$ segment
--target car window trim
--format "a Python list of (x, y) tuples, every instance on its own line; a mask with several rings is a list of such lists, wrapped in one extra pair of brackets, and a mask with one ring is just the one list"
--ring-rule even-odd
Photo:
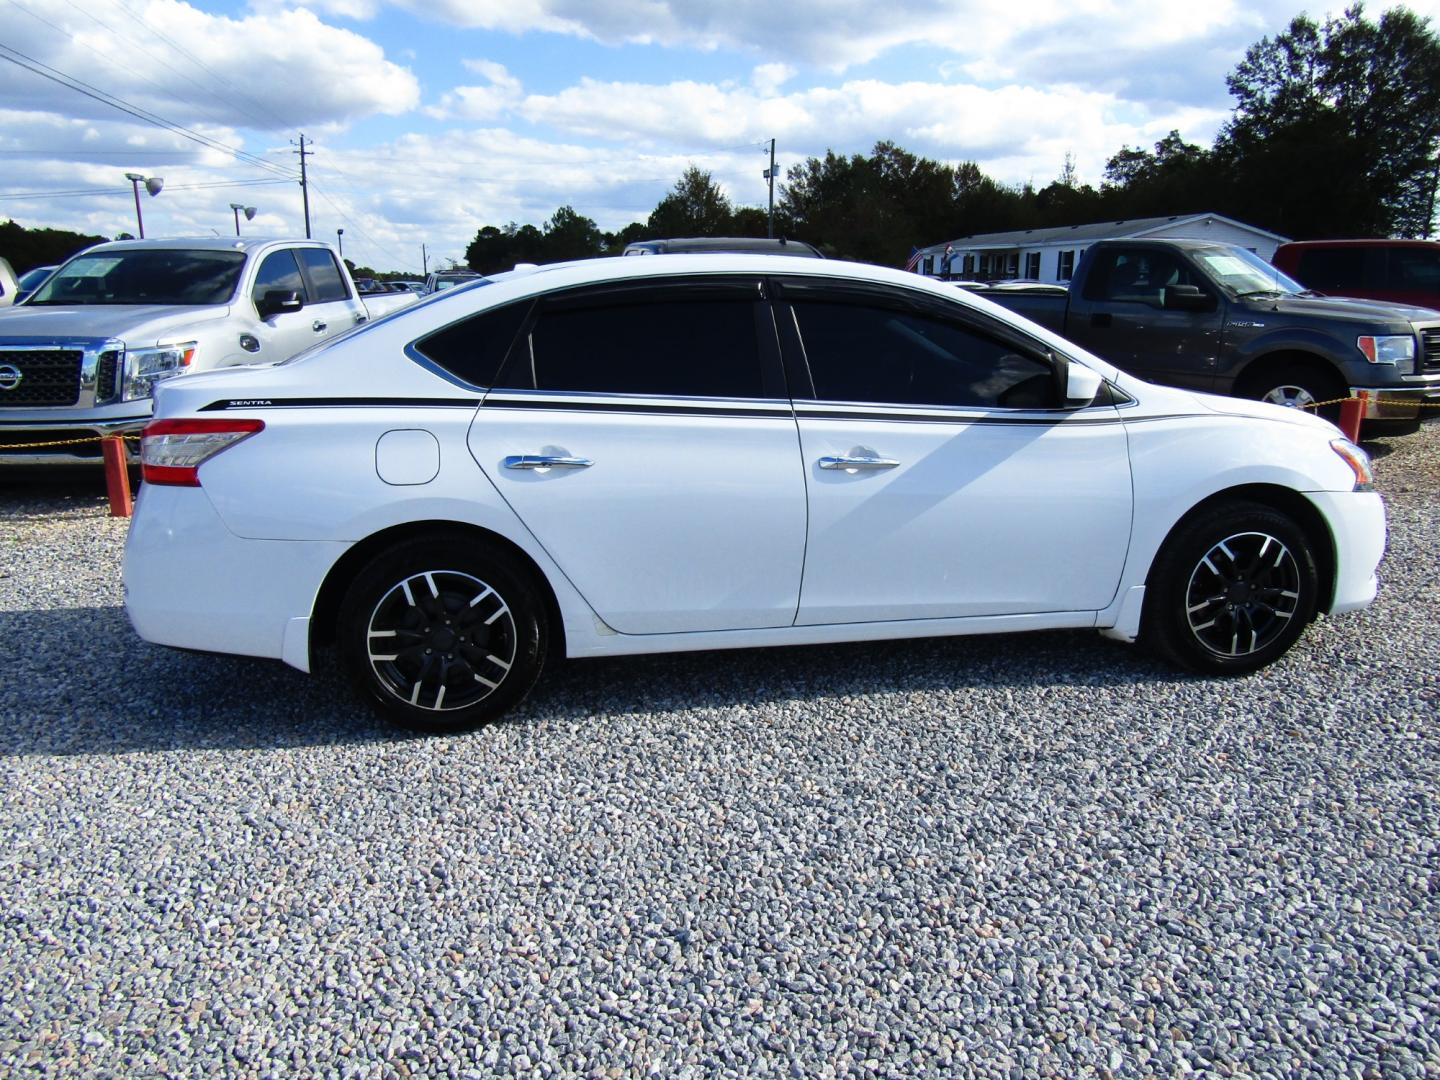
[[(702, 399), (738, 402), (792, 400), (768, 295), (767, 281), (763, 276), (726, 274), (662, 279), (649, 278), (564, 289), (538, 296), (496, 372), (494, 389), (501, 391), (519, 390), (559, 397), (574, 396), (587, 393), (679, 402), (701, 399), (685, 395), (651, 393), (623, 395), (612, 391), (538, 390), (531, 335), (537, 322), (546, 312), (582, 310), (595, 307), (626, 306), (625, 297), (634, 296), (634, 307), (648, 302), (643, 297), (661, 293), (665, 302), (716, 300), (753, 304), (754, 312), (753, 327), (762, 376), (760, 396), (728, 396)], [(528, 368), (526, 385), (506, 386), (523, 367)]]
[(950, 408), (987, 412), (1064, 412), (1064, 383), (1069, 357), (997, 318), (954, 301), (887, 284), (851, 282), (847, 279), (799, 278), (774, 278), (772, 288), (776, 317), (786, 357), (786, 371), (792, 387), (805, 388), (807, 396), (796, 401), (821, 401), (817, 393), (793, 299), (829, 302), (851, 298), (877, 306), (952, 321), (969, 332), (992, 338), (1052, 370), (1054, 404), (1038, 408), (997, 405), (965, 406), (938, 404), (926, 407), (896, 402), (857, 402), (853, 404), (929, 408)]

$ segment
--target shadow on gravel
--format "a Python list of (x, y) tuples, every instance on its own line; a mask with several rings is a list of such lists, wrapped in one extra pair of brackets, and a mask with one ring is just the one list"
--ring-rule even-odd
[[(0, 612), (0, 638), (12, 644), (0, 704), (0, 755), (98, 754), (191, 749), (243, 749), (397, 741), (410, 736), (373, 717), (326, 659), (317, 675), (307, 676), (275, 661), (186, 653), (147, 644), (136, 637), (120, 607)], [(1141, 685), (1180, 678), (1142, 652), (1105, 641), (1091, 631), (1072, 631), (875, 643), (721, 651), (553, 663), (507, 724), (539, 720), (570, 722), (653, 711), (709, 710), (835, 697), (1035, 687)]]

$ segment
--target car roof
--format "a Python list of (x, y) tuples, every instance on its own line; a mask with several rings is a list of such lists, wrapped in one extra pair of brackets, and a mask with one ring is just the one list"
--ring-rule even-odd
[(125, 240), (106, 242), (85, 250), (89, 252), (132, 250), (171, 250), (175, 249), (196, 250), (232, 251), (246, 252), (281, 244), (289, 246), (309, 246), (329, 249), (329, 245), (325, 241), (276, 237), (174, 237)]
[(1279, 246), (1276, 250), (1293, 249), (1343, 247), (1370, 248), (1386, 248), (1401, 247), (1434, 248), (1440, 247), (1440, 241), (1416, 239), (1391, 239), (1371, 238), (1363, 239), (1314, 240), (1288, 242)]
[(800, 255), (806, 257), (822, 257), (818, 249), (807, 242), (786, 238), (722, 237), (683, 237), (637, 241), (626, 245), (626, 251), (645, 250), (668, 254), (687, 253), (725, 253), (770, 252)]

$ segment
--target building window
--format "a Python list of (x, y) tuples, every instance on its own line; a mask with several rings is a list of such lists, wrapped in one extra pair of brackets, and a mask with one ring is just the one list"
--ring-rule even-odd
[(1059, 253), (1057, 280), (1062, 281), (1067, 281), (1073, 276), (1075, 259), (1075, 250), (1064, 250)]
[(1041, 257), (1039, 252), (1031, 252), (1026, 254), (1026, 267), (1024, 277), (1030, 280), (1038, 280), (1040, 276), (1040, 261)]

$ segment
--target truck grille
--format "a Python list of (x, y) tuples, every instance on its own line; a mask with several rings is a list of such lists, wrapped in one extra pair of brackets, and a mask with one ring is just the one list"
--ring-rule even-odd
[(76, 349), (49, 349), (15, 350), (0, 350), (0, 408), (23, 406), (66, 406), (76, 404), (79, 400), (83, 351)]
[(1440, 373), (1440, 327), (1421, 329), (1420, 334), (1422, 347), (1419, 372), (1425, 374)]
[(119, 363), (120, 353), (114, 349), (100, 354), (97, 366), (95, 396), (97, 405), (111, 402), (119, 397), (120, 388), (117, 384), (120, 367)]

